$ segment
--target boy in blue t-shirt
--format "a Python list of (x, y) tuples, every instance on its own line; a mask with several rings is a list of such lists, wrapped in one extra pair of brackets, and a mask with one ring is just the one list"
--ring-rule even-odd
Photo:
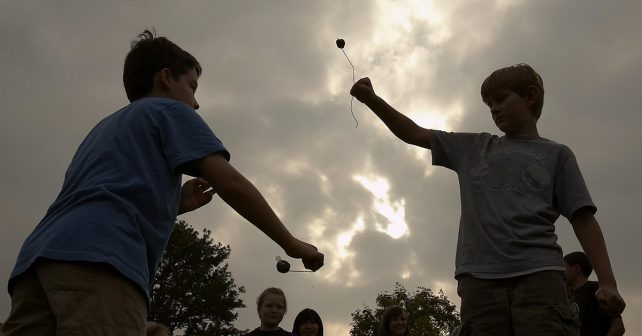
[[(144, 335), (150, 287), (156, 267), (169, 238), (177, 215), (194, 210), (209, 203), (215, 191), (229, 205), (284, 249), (289, 256), (302, 259), (305, 267), (315, 271), (323, 265), (323, 255), (313, 246), (293, 237), (252, 183), (228, 163), (229, 153), (203, 120), (195, 111), (199, 106), (194, 96), (202, 69), (194, 57), (164, 37), (156, 37), (147, 29), (133, 45), (125, 60), (123, 79), (126, 92), (131, 104), (100, 121), (80, 145), (67, 171), (61, 192), (21, 249), (8, 285), (12, 300), (11, 314), (2, 327), (3, 335)], [(182, 174), (196, 176), (181, 187)]]
[(544, 92), (542, 79), (528, 64), (519, 64), (494, 71), (483, 83), (481, 89), (482, 100), (490, 107), (491, 117), (504, 136), (497, 136), (486, 133), (452, 133), (422, 128), (377, 96), (369, 79), (364, 77), (353, 85), (351, 94), (371, 109), (397, 137), (407, 143), (432, 150), (433, 164), (450, 168), (458, 174), (461, 202), (461, 215), (457, 249), (455, 277), (458, 281), (458, 293), (461, 297), (462, 334), (479, 335), (577, 335), (577, 326), (565, 290), (562, 251), (557, 242), (554, 224), (560, 214), (569, 219), (577, 237), (593, 264), (600, 282), (600, 289), (596, 295), (610, 315), (619, 315), (626, 306), (618, 291), (601, 230), (594, 216), (596, 208), (591, 199), (572, 151), (568, 147), (538, 136), (537, 123), (542, 111)]

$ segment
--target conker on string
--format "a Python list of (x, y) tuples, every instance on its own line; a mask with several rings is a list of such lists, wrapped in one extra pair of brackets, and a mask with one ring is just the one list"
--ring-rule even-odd
[(290, 265), (287, 261), (283, 260), (278, 260), (277, 264), (276, 265), (277, 270), (281, 273), (287, 273), (290, 269)]
[(336, 42), (337, 47), (341, 49), (343, 49), (345, 45), (345, 41), (342, 39), (337, 39)]

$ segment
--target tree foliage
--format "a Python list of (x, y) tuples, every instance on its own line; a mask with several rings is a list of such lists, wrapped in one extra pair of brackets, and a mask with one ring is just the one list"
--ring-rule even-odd
[(177, 221), (158, 268), (152, 287), (152, 298), (148, 320), (159, 322), (167, 326), (171, 332), (178, 329), (183, 330), (185, 336), (218, 335), (229, 336), (242, 334), (231, 325), (238, 315), (234, 309), (245, 307), (238, 294), (246, 292), (243, 286), (238, 287), (231, 276), (226, 261), (230, 254), (230, 248), (214, 242), (211, 236), (211, 231), (204, 229), (201, 235), (185, 221)]
[(358, 309), (351, 314), (352, 318), (350, 336), (371, 336), (378, 335), (379, 325), (384, 311), (388, 306), (398, 305), (406, 311), (408, 316), (407, 320), (411, 335), (434, 336), (442, 336), (447, 335), (459, 325), (460, 321), (456, 306), (450, 302), (441, 289), (436, 296), (430, 288), (419, 287), (415, 292), (410, 293), (400, 284), (396, 282), (394, 291), (390, 293), (386, 292), (378, 294), (376, 301), (376, 307), (373, 309), (367, 306), (362, 309)]

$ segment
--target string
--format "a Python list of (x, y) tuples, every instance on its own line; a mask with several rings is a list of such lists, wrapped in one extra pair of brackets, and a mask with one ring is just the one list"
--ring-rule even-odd
[[(342, 47), (341, 50), (348, 61), (352, 68), (352, 73), (353, 85), (355, 82), (355, 70), (354, 66), (346, 53)], [(353, 110), (353, 104), (354, 96), (352, 96), (351, 101), (350, 108), (352, 116), (356, 123), (355, 128), (359, 127), (358, 126), (358, 121), (355, 116)]]

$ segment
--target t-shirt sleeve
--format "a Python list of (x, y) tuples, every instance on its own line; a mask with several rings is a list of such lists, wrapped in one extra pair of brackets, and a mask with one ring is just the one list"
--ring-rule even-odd
[(555, 178), (555, 192), (556, 206), (562, 215), (570, 219), (573, 214), (579, 209), (587, 207), (593, 214), (598, 210), (593, 202), (578, 165), (575, 156), (569, 148), (565, 147), (561, 155), (563, 155), (559, 162), (560, 162)]
[(218, 154), (222, 155), (229, 161), (230, 157), (229, 153), (222, 143), (215, 135), (199, 114), (183, 103), (175, 103), (167, 106), (164, 110), (159, 113), (157, 126), (159, 130), (163, 154), (171, 170), (176, 173), (183, 173), (191, 175), (196, 175), (187, 163), (214, 154)]
[(472, 133), (461, 133), (447, 132), (436, 130), (430, 130), (430, 143), (432, 154), (432, 165), (441, 166), (457, 171), (460, 165), (461, 160), (464, 159), (474, 144), (484, 134)]

